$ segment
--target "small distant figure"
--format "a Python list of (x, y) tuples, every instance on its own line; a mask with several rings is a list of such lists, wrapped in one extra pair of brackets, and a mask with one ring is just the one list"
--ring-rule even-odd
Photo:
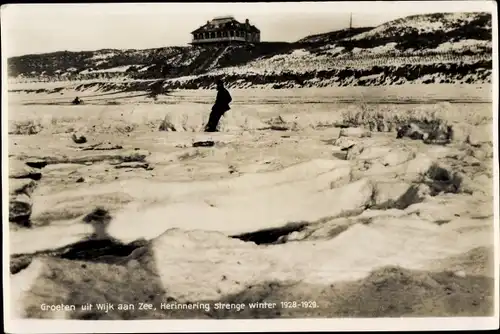
[(217, 94), (215, 104), (213, 105), (209, 120), (205, 128), (205, 132), (217, 132), (217, 128), (221, 117), (230, 109), (229, 105), (232, 101), (232, 97), (228, 91), (224, 86), (223, 80), (217, 80)]
[(83, 103), (84, 102), (80, 99), (78, 98), (80, 97), (76, 97), (72, 102), (73, 105), (78, 105)]

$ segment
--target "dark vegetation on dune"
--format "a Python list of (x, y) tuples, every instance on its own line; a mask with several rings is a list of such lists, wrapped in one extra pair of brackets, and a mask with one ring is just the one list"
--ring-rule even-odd
[[(33, 71), (40, 73), (45, 71), (47, 75), (54, 75), (58, 70), (63, 71), (69, 68), (76, 68), (77, 72), (81, 71), (87, 68), (98, 69), (105, 69), (120, 66), (139, 64), (152, 64), (163, 58), (174, 57), (184, 52), (187, 47), (168, 47), (144, 50), (127, 50), (105, 49), (94, 51), (79, 51), (75, 52), (69, 51), (61, 51), (44, 54), (36, 54), (13, 57), (8, 59), (8, 70), (10, 76), (15, 76), (21, 74), (29, 74)], [(94, 57), (107, 54), (112, 52), (114, 56), (107, 58), (100, 65)]]
[[(425, 75), (442, 76), (447, 78), (443, 83), (450, 83), (456, 80), (460, 80), (469, 75), (477, 75), (480, 80), (489, 80), (492, 63), (490, 59), (469, 64), (465, 63), (427, 64), (408, 64), (400, 66), (374, 66), (370, 68), (352, 68), (334, 69), (327, 71), (312, 71), (299, 74), (291, 72), (285, 72), (278, 74), (268, 74), (264, 76), (256, 74), (249, 74), (245, 75), (244, 81), (256, 85), (260, 85), (273, 84), (273, 88), (304, 87), (314, 87), (316, 84), (307, 81), (314, 79), (332, 79), (337, 82), (339, 86), (343, 86), (354, 85), (363, 86), (387, 84), (401, 84), (414, 81), (419, 79)], [(168, 82), (167, 86), (172, 89), (187, 89), (208, 88), (212, 86), (215, 79), (224, 79), (228, 86), (236, 85), (237, 81), (243, 79), (238, 75), (221, 75), (217, 76), (207, 75), (203, 75), (191, 80), (180, 82)], [(423, 83), (437, 83), (435, 78), (425, 79)], [(373, 75), (380, 75), (379, 77), (362, 79), (362, 77), (367, 77)], [(469, 78), (467, 83), (472, 83), (474, 79)], [(352, 83), (350, 79), (361, 79)]]

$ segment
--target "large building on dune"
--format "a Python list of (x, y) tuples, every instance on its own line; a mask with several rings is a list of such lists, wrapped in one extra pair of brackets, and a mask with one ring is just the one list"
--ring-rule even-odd
[(241, 43), (256, 43), (260, 42), (260, 30), (253, 25), (252, 26), (247, 18), (243, 24), (239, 22), (231, 16), (225, 16), (223, 17), (217, 17), (192, 32), (193, 38), (191, 44), (193, 45), (216, 44)]

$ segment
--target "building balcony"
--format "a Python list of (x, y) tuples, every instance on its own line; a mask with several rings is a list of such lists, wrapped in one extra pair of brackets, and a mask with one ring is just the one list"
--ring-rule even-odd
[(194, 39), (192, 40), (191, 44), (214, 43), (221, 42), (246, 42), (246, 39), (243, 37), (218, 37), (216, 38)]

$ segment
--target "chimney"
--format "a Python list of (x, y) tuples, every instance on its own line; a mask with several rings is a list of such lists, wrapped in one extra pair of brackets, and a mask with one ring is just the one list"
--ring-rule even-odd
[(206, 23), (207, 25), (211, 23), (210, 22), (208, 19)]
[(246, 25), (249, 25), (249, 19), (246, 19), (245, 22)]

